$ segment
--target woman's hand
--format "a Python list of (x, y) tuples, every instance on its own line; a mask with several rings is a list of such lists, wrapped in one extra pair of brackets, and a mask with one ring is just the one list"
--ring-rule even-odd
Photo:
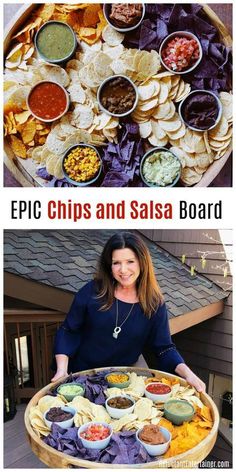
[(196, 375), (191, 371), (190, 372), (185, 378), (188, 383), (192, 386), (199, 392), (205, 392), (206, 390), (206, 386), (204, 382)]
[(58, 369), (56, 373), (52, 379), (50, 380), (53, 382), (54, 382), (63, 377), (68, 376), (68, 375), (67, 371), (66, 371), (62, 369)]
[(178, 364), (175, 370), (176, 373), (182, 377), (192, 386), (199, 392), (205, 392), (206, 390), (206, 386), (202, 380), (195, 374), (193, 372), (186, 364), (182, 363)]

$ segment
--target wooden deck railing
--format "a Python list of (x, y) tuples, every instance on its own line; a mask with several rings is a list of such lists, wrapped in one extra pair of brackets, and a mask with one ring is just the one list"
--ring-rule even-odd
[(4, 310), (4, 353), (5, 373), (8, 375), (12, 374), (13, 369), (17, 373), (15, 377), (15, 391), (16, 399), (18, 403), (24, 398), (31, 398), (37, 391), (50, 382), (52, 375), (51, 364), (52, 360), (53, 344), (54, 336), (57, 329), (65, 317), (64, 313), (46, 310), (25, 310), (19, 309), (17, 310), (9, 309)]

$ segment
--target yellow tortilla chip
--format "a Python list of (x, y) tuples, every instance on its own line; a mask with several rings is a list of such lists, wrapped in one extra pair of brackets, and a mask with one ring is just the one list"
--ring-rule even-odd
[(55, 4), (53, 3), (46, 3), (48, 4), (43, 4), (37, 11), (37, 16), (39, 16), (45, 22), (46, 22), (51, 19), (53, 14), (55, 10)]
[(24, 159), (27, 157), (26, 151), (26, 147), (25, 145), (20, 139), (13, 135), (11, 135), (10, 138), (10, 145), (15, 155)]
[(205, 419), (211, 422), (212, 422), (212, 418), (210, 410), (207, 406), (204, 405), (200, 410), (199, 412), (199, 408), (197, 411), (198, 415), (202, 417), (205, 421)]
[(57, 407), (64, 406), (65, 404), (60, 398), (51, 396), (52, 395), (46, 395), (40, 399), (38, 403), (38, 406), (41, 412), (44, 413), (49, 409), (52, 407)]
[(36, 125), (35, 121), (29, 121), (24, 124), (21, 134), (22, 138), (24, 144), (29, 144), (33, 139), (35, 135), (36, 131)]
[(26, 122), (31, 114), (32, 113), (28, 110), (26, 111), (24, 111), (20, 113), (16, 113), (15, 115), (15, 119), (17, 123), (22, 124), (26, 123)]
[(100, 4), (91, 4), (84, 10), (83, 21), (83, 25), (86, 27), (97, 26), (95, 25), (99, 22), (99, 18), (98, 13), (101, 9), (101, 8)]

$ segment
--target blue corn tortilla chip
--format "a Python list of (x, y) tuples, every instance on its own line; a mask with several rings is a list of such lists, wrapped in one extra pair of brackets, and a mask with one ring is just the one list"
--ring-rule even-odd
[(127, 120), (121, 123), (121, 128), (118, 135), (118, 143), (109, 143), (107, 147), (104, 149), (103, 156), (103, 160), (105, 176), (101, 184), (104, 187), (122, 187), (143, 185), (140, 180), (140, 173), (139, 171), (141, 159), (144, 153), (144, 146), (143, 141), (140, 137), (139, 132), (139, 126), (135, 123), (129, 120)]
[(185, 74), (185, 80), (190, 83), (193, 89), (199, 89), (211, 90), (217, 93), (221, 91), (225, 91), (229, 92), (232, 88), (232, 54), (231, 49), (220, 43), (217, 29), (213, 25), (200, 4), (177, 4), (173, 5), (169, 4), (147, 4), (145, 20), (134, 32), (127, 33), (125, 39), (124, 43), (126, 47), (137, 48), (150, 51), (152, 49), (158, 50), (163, 39), (169, 34), (175, 31), (185, 30), (193, 33), (198, 37), (202, 45), (204, 57), (198, 67), (190, 74)]
[(90, 449), (84, 448), (81, 441), (78, 437), (78, 428), (73, 427), (66, 430), (55, 424), (53, 424), (50, 434), (45, 438), (43, 440), (46, 444), (61, 452), (68, 455), (86, 460), (110, 464), (142, 464), (156, 460), (151, 457), (140, 443), (136, 441), (135, 432), (131, 431), (126, 431), (119, 433), (114, 433), (108, 446), (104, 450)]

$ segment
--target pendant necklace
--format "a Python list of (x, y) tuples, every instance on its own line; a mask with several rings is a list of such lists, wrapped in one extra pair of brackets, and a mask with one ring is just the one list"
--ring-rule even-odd
[(123, 322), (119, 325), (118, 324), (119, 314), (118, 303), (118, 299), (116, 299), (116, 324), (113, 332), (113, 336), (116, 340), (117, 339), (119, 334), (120, 334), (121, 330), (121, 328), (128, 319), (131, 314), (132, 311), (135, 304), (136, 303), (133, 303), (126, 317)]

